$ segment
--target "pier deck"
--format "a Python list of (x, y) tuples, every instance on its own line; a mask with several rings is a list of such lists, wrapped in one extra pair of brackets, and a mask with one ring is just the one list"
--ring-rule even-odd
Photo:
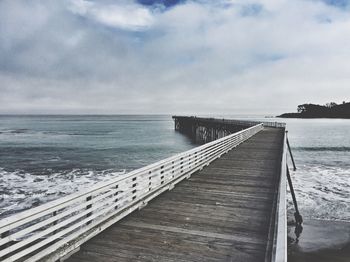
[(139, 211), (131, 214), (88, 241), (80, 247), (80, 251), (71, 256), (67, 261), (71, 262), (114, 261), (249, 261), (263, 261), (271, 255), (272, 244), (269, 238), (270, 226), (275, 215), (275, 204), (281, 164), (284, 130), (279, 128), (266, 128), (193, 175), (191, 178), (180, 182), (175, 188), (160, 195)]

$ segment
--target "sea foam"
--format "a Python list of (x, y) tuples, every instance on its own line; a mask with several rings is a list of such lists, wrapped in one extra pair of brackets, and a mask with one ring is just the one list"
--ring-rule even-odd
[(0, 167), (0, 219), (14, 213), (37, 206), (44, 203), (58, 198), (87, 188), (95, 183), (106, 181), (126, 173), (125, 170), (116, 171), (114, 170), (109, 170), (97, 171), (82, 169), (75, 169), (68, 171), (57, 173), (53, 173), (45, 175), (35, 175), (21, 171), (9, 172)]

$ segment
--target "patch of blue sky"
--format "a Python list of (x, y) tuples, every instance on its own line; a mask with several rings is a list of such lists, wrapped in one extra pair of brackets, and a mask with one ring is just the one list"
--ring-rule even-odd
[(217, 1), (209, 0), (192, 0), (192, 2), (198, 3), (200, 4), (207, 5), (218, 8), (224, 8), (222, 9), (229, 8), (235, 5), (233, 2), (226, 0), (215, 0)]
[(263, 5), (259, 4), (246, 4), (248, 5), (243, 5), (240, 12), (242, 16), (256, 16), (260, 14), (264, 10)]
[(335, 6), (341, 8), (346, 8), (350, 6), (350, 0), (321, 0), (324, 2), (329, 5)]
[(156, 6), (164, 6), (165, 8), (169, 8), (174, 6), (180, 3), (184, 2), (184, 0), (137, 0), (138, 3), (145, 6), (151, 6), (149, 7)]
[(231, 1), (225, 0), (137, 0), (138, 3), (142, 5), (159, 9), (159, 7), (163, 7), (164, 10), (166, 10), (178, 5), (191, 2), (199, 4), (208, 5), (213, 7), (222, 8), (228, 8), (234, 5)]

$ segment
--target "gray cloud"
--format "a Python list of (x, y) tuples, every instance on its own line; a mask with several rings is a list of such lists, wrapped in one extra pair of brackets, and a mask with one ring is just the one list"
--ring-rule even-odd
[(198, 113), (228, 114), (241, 113), (277, 113), (293, 110), (297, 104), (309, 101), (319, 103), (348, 100), (350, 73), (350, 40), (348, 32), (350, 25), (350, 15), (347, 10), (328, 5), (319, 1), (224, 0), (214, 2), (202, 1), (189, 1), (169, 8), (148, 8), (130, 1), (120, 1), (116, 4), (109, 1), (90, 2), (84, 1), (0, 1), (0, 113)]

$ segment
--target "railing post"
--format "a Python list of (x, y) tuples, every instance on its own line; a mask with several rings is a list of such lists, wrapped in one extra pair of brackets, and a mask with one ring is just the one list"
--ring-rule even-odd
[[(288, 137), (286, 139), (289, 152), (289, 154), (290, 154), (293, 165), (293, 170), (296, 171), (296, 167), (295, 163), (291, 149), (289, 142)], [(288, 132), (287, 130), (286, 133), (286, 137), (288, 133)]]
[(303, 218), (300, 214), (298, 206), (297, 199), (296, 199), (293, 185), (291, 176), (290, 175), (288, 165), (286, 165), (287, 171), (287, 178), (290, 191), (292, 197), (295, 210), (294, 216), (296, 225), (295, 230), (298, 238), (303, 228), (301, 224), (303, 223)]
[[(52, 214), (53, 217), (57, 215), (57, 211), (54, 211)], [(54, 226), (57, 224), (57, 220), (56, 219), (53, 223), (53, 227)], [(55, 234), (57, 233), (57, 230), (56, 230), (52, 233)]]
[[(116, 198), (114, 202), (117, 203), (119, 200), (119, 198), (117, 197), (119, 193), (118, 190), (114, 195)], [(116, 185), (115, 188), (117, 191), (119, 187), (119, 185)], [(113, 208), (118, 209), (118, 205), (117, 205)]]
[(152, 172), (150, 170), (148, 174), (149, 176), (148, 191), (151, 191), (152, 189), (152, 180), (151, 182), (152, 176), (151, 177)]
[[(86, 201), (88, 201), (92, 200), (92, 196), (88, 196), (86, 199)], [(88, 209), (92, 208), (92, 204), (88, 204), (86, 208), (87, 209)], [(92, 212), (91, 212), (87, 214), (86, 217), (90, 217), (92, 214)], [(87, 222), (86, 225), (89, 225), (92, 221), (91, 220)]]
[(160, 173), (161, 177), (160, 175), (161, 183), (162, 184), (164, 184), (164, 169), (163, 171), (164, 167), (164, 164), (163, 166), (162, 164)]
[(183, 173), (183, 157), (181, 157), (180, 160), (181, 160), (180, 165), (181, 172), (179, 173)]

